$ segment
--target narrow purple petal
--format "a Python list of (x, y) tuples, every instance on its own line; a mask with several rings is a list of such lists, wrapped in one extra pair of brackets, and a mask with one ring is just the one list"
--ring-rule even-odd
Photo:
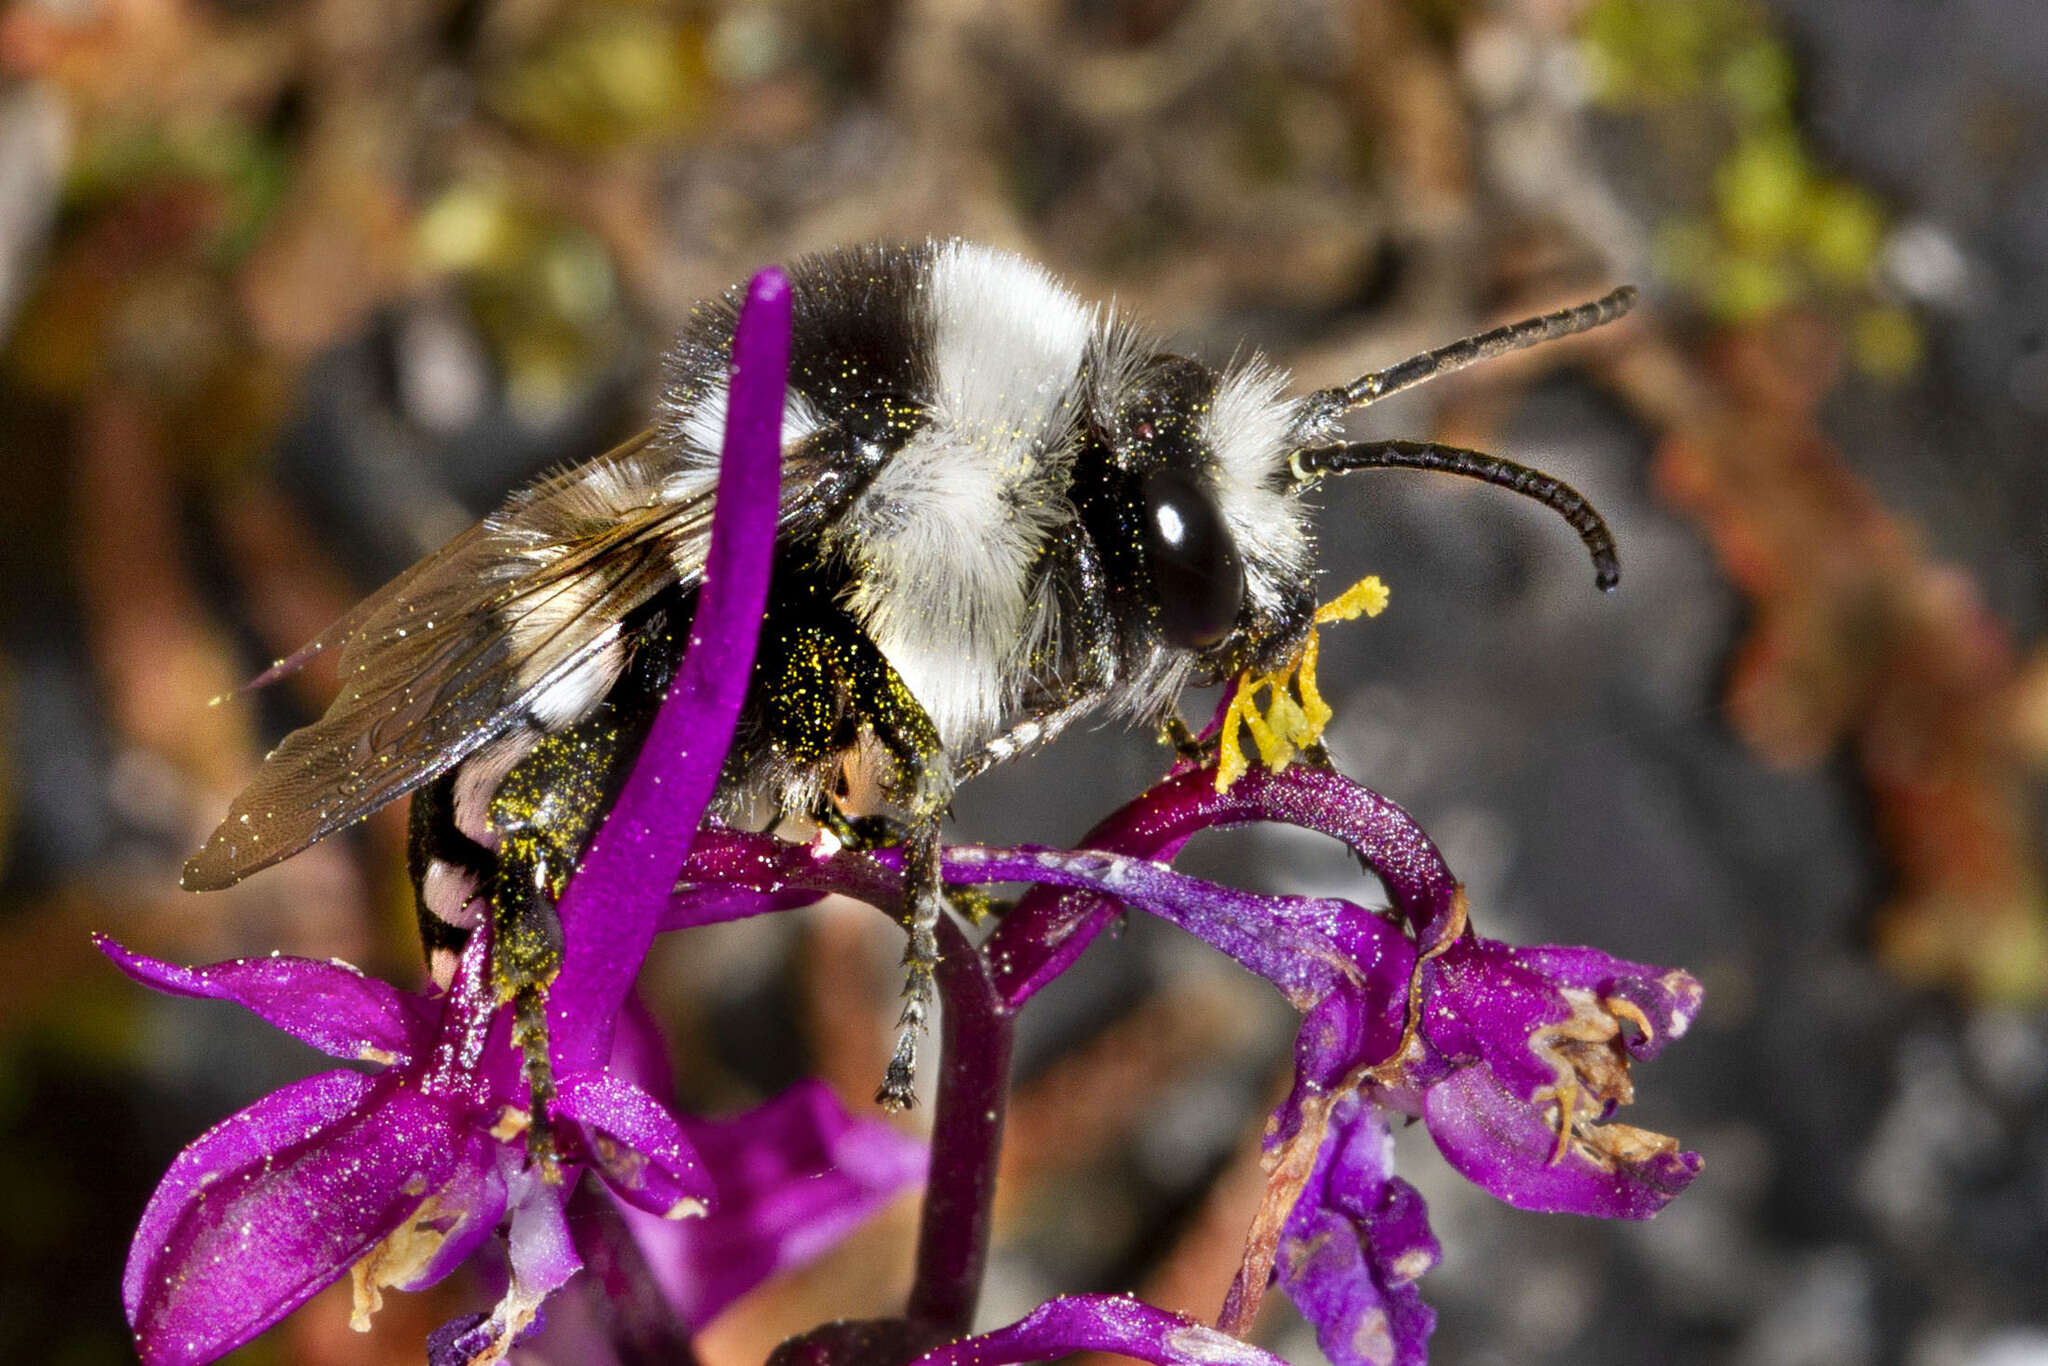
[(1026, 846), (1016, 849), (952, 848), (945, 851), (943, 872), (952, 881), (1032, 881), (1047, 885), (1097, 890), (1190, 931), (1273, 983), (1301, 1009), (1321, 999), (1351, 974), (1353, 958), (1391, 952), (1405, 941), (1398, 928), (1358, 906), (1340, 900), (1266, 895), (1238, 890), (1176, 872), (1158, 862), (1095, 851), (1068, 851)]
[[(1171, 858), (1190, 837), (1206, 828), (1274, 820), (1318, 831), (1348, 844), (1382, 881), (1397, 912), (1421, 943), (1434, 943), (1458, 917), (1459, 886), (1435, 846), (1408, 813), (1375, 792), (1333, 772), (1298, 764), (1278, 774), (1256, 767), (1224, 793), (1214, 791), (1213, 770), (1185, 771), (1159, 784), (1098, 825), (1081, 843), (1087, 848), (1145, 858)], [(1115, 901), (1101, 897), (1034, 890), (992, 933), (987, 949), (1005, 999), (1016, 1007), (1065, 969), (1117, 913)]]
[(712, 1180), (677, 1120), (648, 1091), (607, 1073), (577, 1073), (561, 1078), (552, 1113), (580, 1129), (585, 1154), (616, 1193), (637, 1207), (664, 1218), (677, 1219), (703, 1214), (714, 1197)]
[(654, 1276), (683, 1322), (695, 1330), (708, 1324), (725, 1306), (770, 1277), (819, 1257), (924, 1175), (924, 1145), (879, 1121), (850, 1114), (822, 1082), (804, 1081), (756, 1109), (725, 1120), (684, 1122), (713, 1181), (717, 1202), (707, 1217), (679, 1222), (660, 1220), (629, 1207), (621, 1209)]
[[(1274, 983), (1303, 1008), (1340, 986), (1374, 972), (1378, 963), (1398, 961), (1402, 984), (1413, 955), (1400, 928), (1385, 918), (1343, 900), (1265, 895), (1232, 888), (1176, 872), (1144, 852), (1134, 855), (1091, 849), (1074, 851), (1034, 846), (1005, 847), (954, 846), (943, 850), (942, 874), (949, 883), (1025, 882), (1092, 893), (1160, 917), (1199, 936)], [(722, 879), (791, 897), (829, 890), (890, 905), (901, 890), (895, 851), (825, 854), (769, 836), (723, 830), (707, 833), (684, 867), (687, 875), (707, 881)]]
[(94, 935), (94, 944), (131, 979), (166, 994), (233, 1002), (294, 1037), (331, 1056), (349, 1060), (402, 1063), (413, 1057), (427, 1030), (411, 996), (344, 963), (283, 956), (231, 960), (202, 967), (184, 967), (134, 953), (106, 935)]
[(564, 965), (549, 996), (554, 1067), (560, 1075), (597, 1069), (609, 1054), (613, 1021), (638, 971), (716, 782), (745, 697), (767, 593), (780, 495), (780, 433), (784, 408), (791, 308), (788, 280), (777, 269), (757, 274), (748, 290), (734, 336), (720, 477), (706, 566), (686, 652), (624, 789), (585, 854), (558, 908), (565, 937)]
[(1053, 1360), (1077, 1351), (1107, 1351), (1163, 1366), (1286, 1366), (1278, 1357), (1199, 1322), (1122, 1295), (1079, 1295), (1050, 1300), (1013, 1325), (939, 1347), (916, 1359), (912, 1366), (1011, 1366), (1015, 1363)]
[(406, 1221), (428, 1195), (446, 1185), (464, 1145), (461, 1124), (438, 1099), (405, 1088), (393, 1072), (372, 1079), (338, 1071), (284, 1089), (216, 1128), (180, 1155), (145, 1214), (123, 1287), (140, 1355), (153, 1366), (205, 1362), (260, 1332), (318, 1291)]
[(1703, 1165), (1697, 1153), (1681, 1152), (1667, 1140), (1619, 1125), (1596, 1126), (1614, 1132), (1605, 1152), (1575, 1140), (1558, 1156), (1557, 1132), (1545, 1108), (1529, 1104), (1504, 1089), (1484, 1066), (1463, 1068), (1424, 1092), (1424, 1117), (1433, 1140), (1453, 1168), (1482, 1189), (1517, 1208), (1539, 1212), (1566, 1212), (1597, 1217), (1640, 1219), (1652, 1216), (1686, 1187)]
[(1423, 1366), (1436, 1314), (1422, 1302), (1415, 1280), (1440, 1260), (1440, 1247), (1429, 1229), (1421, 1195), (1392, 1173), (1392, 1139), (1380, 1114), (1354, 1096), (1337, 1102), (1313, 1171), (1283, 1229), (1275, 1262), (1280, 1284), (1317, 1333), (1319, 1346), (1336, 1366)]

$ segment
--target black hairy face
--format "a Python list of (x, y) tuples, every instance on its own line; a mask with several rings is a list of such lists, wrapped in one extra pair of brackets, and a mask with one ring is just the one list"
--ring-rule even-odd
[(1206, 366), (1185, 357), (1157, 356), (1141, 367), (1088, 455), (1076, 468), (1074, 502), (1101, 552), (1123, 616), (1139, 618), (1172, 646), (1205, 653), (1223, 644), (1237, 625), (1245, 603), (1246, 581), (1242, 559), (1203, 475), (1215, 460), (1206, 443), (1203, 419), (1215, 394), (1218, 376)]

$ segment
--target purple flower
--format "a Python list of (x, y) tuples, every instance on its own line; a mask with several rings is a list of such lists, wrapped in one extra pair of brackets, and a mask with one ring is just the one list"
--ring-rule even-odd
[[(1419, 1193), (1393, 1173), (1388, 1115), (1418, 1117), (1456, 1170), (1501, 1199), (1527, 1209), (1644, 1219), (1686, 1187), (1701, 1164), (1671, 1139), (1611, 1121), (1634, 1096), (1630, 1065), (1683, 1034), (1701, 1002), (1694, 979), (1582, 948), (1510, 948), (1472, 931), (1463, 892), (1427, 835), (1394, 803), (1326, 769), (1253, 770), (1219, 793), (1212, 770), (1178, 772), (1098, 825), (1081, 850), (956, 848), (942, 852), (947, 882), (1037, 884), (976, 948), (950, 919), (940, 925), (944, 1040), (915, 1289), (901, 1317), (826, 1325), (779, 1348), (775, 1366), (993, 1366), (1105, 1350), (1165, 1365), (1281, 1366), (1241, 1339), (1270, 1283), (1289, 1293), (1337, 1366), (1419, 1366), (1435, 1319), (1416, 1283), (1440, 1258)], [(237, 1002), (325, 1053), (382, 1069), (330, 1071), (270, 1095), (200, 1138), (178, 1158), (142, 1216), (123, 1289), (140, 1350), (150, 1364), (207, 1361), (263, 1329), (347, 1271), (362, 1321), (387, 1285), (414, 1290), (443, 1277), (502, 1228), (510, 1286), (493, 1311), (452, 1321), (428, 1343), (434, 1366), (498, 1362), (588, 1256), (618, 1343), (687, 1356), (687, 1336), (762, 1279), (811, 1258), (928, 1169), (922, 1148), (876, 1120), (852, 1118), (815, 1082), (726, 1121), (674, 1117), (660, 1039), (629, 993), (654, 933), (797, 907), (830, 891), (896, 910), (904, 892), (898, 851), (859, 853), (701, 825), (744, 702), (774, 549), (790, 295), (779, 274), (763, 272), (740, 315), (713, 537), (687, 652), (630, 777), (560, 902), (565, 959), (547, 997), (559, 1171), (530, 1163), (521, 1062), (488, 977), (489, 932), (474, 936), (447, 992), (416, 997), (334, 964), (271, 957), (186, 970), (101, 944), (128, 974), (162, 991)], [(1291, 1090), (1266, 1131), (1267, 1190), (1216, 1328), (1117, 1295), (1058, 1297), (1006, 1329), (969, 1336), (987, 1246), (1015, 1013), (1130, 908), (1171, 920), (1269, 980), (1302, 1012)], [(1385, 913), (1338, 899), (1255, 895), (1175, 873), (1167, 862), (1199, 830), (1270, 820), (1311, 828), (1346, 843), (1388, 890)], [(564, 1205), (585, 1169), (594, 1174), (572, 1222)]]
[[(1172, 854), (1199, 828), (1260, 818), (1297, 824), (1343, 839), (1389, 890), (1393, 919), (1341, 902), (1174, 888), (1163, 871), (1094, 869), (1092, 876), (1120, 901), (1173, 919), (1271, 980), (1304, 1010), (1293, 1091), (1269, 1124), (1267, 1147), (1272, 1180), (1222, 1323), (1247, 1327), (1277, 1258), (1283, 1286), (1315, 1326), (1324, 1349), (1338, 1363), (1421, 1362), (1433, 1320), (1408, 1283), (1436, 1259), (1418, 1195), (1392, 1178), (1353, 1095), (1422, 1119), (1448, 1162), (1491, 1194), (1524, 1209), (1645, 1219), (1686, 1187), (1702, 1164), (1667, 1137), (1604, 1120), (1633, 1097), (1628, 1064), (1683, 1034), (1702, 1000), (1696, 980), (1579, 948), (1514, 948), (1475, 936), (1467, 923), (1464, 895), (1434, 846), (1399, 807), (1334, 773), (1299, 766), (1282, 773), (1255, 772), (1221, 795), (1203, 772), (1172, 778), (1097, 828), (1091, 844), (1149, 858)], [(1000, 927), (990, 948), (1008, 932), (1052, 946), (1044, 957), (1069, 957), (1104, 924), (1107, 902), (1043, 895)], [(1021, 995), (1041, 980), (1027, 956), (1012, 957), (1008, 977)]]
[[(374, 1310), (382, 1286), (426, 1286), (457, 1265), (507, 1217), (511, 1288), (484, 1324), (463, 1331), (461, 1351), (477, 1362), (496, 1360), (535, 1318), (541, 1301), (581, 1266), (561, 1208), (567, 1188), (527, 1164), (522, 1132), (530, 1121), (505, 1018), (487, 983), (488, 933), (476, 934), (447, 995), (413, 998), (337, 965), (274, 958), (187, 971), (101, 945), (136, 978), (174, 992), (236, 1000), (325, 1052), (388, 1064), (382, 1073), (328, 1072), (275, 1093), (212, 1130), (180, 1154), (142, 1216), (124, 1283), (125, 1304), (143, 1357), (154, 1364), (206, 1361), (265, 1328), (346, 1270), (356, 1278), (358, 1323)], [(690, 643), (635, 767), (560, 903), (565, 962), (548, 992), (549, 1041), (558, 1085), (548, 1118), (565, 1132), (570, 1166), (590, 1165), (621, 1199), (664, 1218), (704, 1212), (712, 1187), (683, 1129), (650, 1094), (608, 1070), (616, 1023), (715, 784), (744, 698), (769, 579), (780, 490), (780, 440), (790, 328), (789, 284), (772, 269), (754, 278), (737, 326), (717, 505)]]
[(1383, 1115), (1352, 1093), (1332, 1106), (1329, 1135), (1316, 1151), (1315, 1163), (1281, 1230), (1274, 1263), (1279, 1282), (1316, 1330), (1321, 1350), (1338, 1366), (1421, 1366), (1436, 1315), (1422, 1300), (1415, 1280), (1436, 1265), (1442, 1252), (1429, 1227), (1423, 1197), (1392, 1172), (1392, 1138)]
[[(491, 1318), (494, 1339), (507, 1343), (531, 1322), (542, 1299), (581, 1267), (562, 1216), (563, 1186), (548, 1184), (526, 1161), (523, 1081), (486, 973), (487, 938), (479, 935), (464, 955), (453, 987), (442, 997), (413, 997), (333, 962), (276, 957), (185, 969), (134, 954), (103, 938), (99, 945), (131, 978), (175, 994), (233, 1001), (335, 1057), (384, 1063), (382, 1072), (330, 1071), (286, 1087), (220, 1124), (181, 1153), (143, 1213), (124, 1278), (124, 1301), (141, 1356), (153, 1364), (205, 1362), (263, 1330), (343, 1273), (354, 1275), (357, 1327), (366, 1327), (385, 1287), (418, 1290), (446, 1276), (508, 1218), (512, 1286)], [(702, 1213), (713, 1197), (713, 1182), (681, 1127), (647, 1091), (606, 1069), (563, 1074), (553, 1109), (569, 1163), (592, 1166), (621, 1200), (666, 1219)]]
[[(1241, 1332), (1274, 1274), (1316, 1327), (1326, 1352), (1343, 1366), (1422, 1362), (1433, 1319), (1412, 1284), (1438, 1257), (1419, 1195), (1390, 1173), (1384, 1121), (1375, 1109), (1418, 1116), (1457, 1171), (1518, 1208), (1637, 1219), (1654, 1214), (1696, 1176), (1701, 1161), (1668, 1138), (1608, 1120), (1633, 1095), (1628, 1065), (1684, 1033), (1701, 1001), (1695, 979), (1578, 948), (1512, 948), (1471, 932), (1462, 890), (1422, 830), (1395, 804), (1329, 771), (1299, 767), (1277, 774), (1257, 770), (1221, 794), (1206, 771), (1179, 774), (1128, 805), (1090, 833), (1087, 850), (956, 848), (944, 852), (948, 881), (1041, 883), (993, 932), (981, 951), (1008, 1009), (1020, 1007), (1125, 907), (1157, 915), (1198, 935), (1272, 982), (1303, 1012), (1293, 1089), (1268, 1126), (1271, 1181), (1222, 1325)], [(1390, 914), (1378, 914), (1343, 900), (1255, 895), (1177, 874), (1162, 863), (1200, 829), (1272, 819), (1316, 829), (1348, 843), (1390, 892)], [(768, 838), (718, 831), (703, 838), (685, 868), (686, 880), (776, 891), (837, 891), (889, 905), (896, 874), (878, 859), (797, 849)]]

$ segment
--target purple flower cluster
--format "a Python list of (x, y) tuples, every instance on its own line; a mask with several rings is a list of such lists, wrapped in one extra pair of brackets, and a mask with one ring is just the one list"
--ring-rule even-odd
[[(1281, 1286), (1340, 1366), (1423, 1362), (1434, 1318), (1416, 1284), (1441, 1256), (1419, 1193), (1392, 1172), (1389, 1114), (1419, 1118), (1455, 1170), (1497, 1197), (1526, 1209), (1645, 1219), (1686, 1187), (1701, 1164), (1668, 1138), (1610, 1121), (1632, 1097), (1630, 1067), (1682, 1034), (1701, 1003), (1694, 979), (1579, 948), (1513, 948), (1475, 935), (1461, 890), (1428, 837), (1394, 804), (1326, 769), (1254, 770), (1219, 794), (1212, 770), (1179, 771), (1099, 825), (1079, 850), (967, 847), (945, 851), (947, 882), (1034, 884), (977, 946), (950, 921), (942, 927), (942, 1063), (930, 1153), (877, 1120), (852, 1117), (812, 1082), (741, 1116), (710, 1122), (673, 1113), (661, 1044), (630, 992), (655, 933), (784, 909), (834, 891), (891, 909), (903, 890), (893, 857), (805, 846), (701, 823), (743, 700), (774, 544), (789, 297), (781, 275), (757, 276), (740, 319), (715, 529), (689, 649), (635, 770), (562, 899), (565, 963), (547, 998), (557, 1091), (546, 1115), (561, 1158), (557, 1181), (528, 1161), (526, 1095), (505, 1009), (489, 988), (487, 931), (474, 937), (448, 990), (413, 996), (338, 964), (272, 957), (188, 970), (101, 945), (128, 975), (164, 992), (236, 1002), (328, 1055), (380, 1070), (334, 1069), (280, 1090), (217, 1126), (180, 1154), (142, 1215), (123, 1286), (140, 1355), (153, 1366), (208, 1362), (260, 1332), (335, 1279), (351, 1276), (360, 1327), (388, 1288), (419, 1290), (498, 1241), (507, 1288), (494, 1308), (451, 1322), (428, 1343), (435, 1366), (496, 1362), (538, 1323), (544, 1301), (581, 1271), (620, 1307), (620, 1324), (679, 1344), (757, 1282), (818, 1254), (907, 1185), (926, 1178), (915, 1290), (901, 1318), (831, 1324), (783, 1345), (776, 1360), (832, 1366), (994, 1366), (1098, 1349), (1159, 1363), (1278, 1364), (1241, 1339), (1269, 1286)], [(1267, 1190), (1218, 1323), (1206, 1326), (1122, 1296), (1063, 1296), (998, 1331), (970, 1336), (986, 1251), (1015, 1015), (1117, 916), (1133, 909), (1177, 923), (1270, 981), (1303, 1013), (1292, 1090), (1267, 1127)], [(1277, 820), (1343, 840), (1379, 876), (1392, 904), (1382, 913), (1341, 900), (1251, 895), (1174, 873), (1168, 863), (1200, 829)]]

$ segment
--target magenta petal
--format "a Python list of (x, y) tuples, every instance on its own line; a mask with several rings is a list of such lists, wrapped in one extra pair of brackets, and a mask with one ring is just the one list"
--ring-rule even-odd
[(275, 1154), (307, 1141), (362, 1102), (376, 1080), (365, 1074), (339, 1070), (320, 1074), (282, 1088), (218, 1124), (187, 1146), (172, 1163), (141, 1215), (124, 1274), (122, 1299), (131, 1324), (136, 1322), (144, 1295), (163, 1281), (170, 1234), (184, 1212), (222, 1174), (256, 1166)]
[(718, 1201), (707, 1217), (683, 1222), (662, 1221), (629, 1208), (623, 1211), (652, 1273), (685, 1325), (700, 1329), (728, 1304), (772, 1276), (818, 1258), (924, 1174), (925, 1146), (882, 1122), (849, 1114), (826, 1085), (805, 1080), (759, 1108), (725, 1120), (684, 1122), (713, 1180)]
[(389, 1063), (410, 1061), (425, 1028), (406, 994), (344, 963), (282, 956), (232, 960), (193, 969), (131, 952), (108, 936), (94, 935), (95, 945), (133, 980), (167, 994), (237, 1003), (271, 1024), (332, 1057)]
[(1554, 1163), (1558, 1136), (1547, 1108), (1522, 1101), (1502, 1088), (1483, 1065), (1463, 1068), (1424, 1092), (1424, 1118), (1432, 1137), (1452, 1168), (1483, 1189), (1515, 1207), (1538, 1212), (1567, 1212), (1597, 1217), (1641, 1219), (1652, 1216), (1686, 1187), (1703, 1165), (1697, 1153), (1660, 1150), (1630, 1160), (1593, 1158), (1574, 1141)]
[(1429, 966), (1425, 991), (1431, 1003), (1423, 1018), (1423, 1032), (1430, 1046), (1450, 1059), (1483, 1060), (1499, 1082), (1525, 1101), (1558, 1084), (1557, 1066), (1537, 1053), (1531, 1043), (1538, 1030), (1565, 1020), (1573, 1013), (1557, 986), (1532, 969), (1518, 964), (1514, 950), (1498, 941), (1470, 938), (1459, 940)]
[(124, 1296), (139, 1351), (150, 1366), (205, 1362), (268, 1327), (341, 1274), (447, 1182), (463, 1146), (461, 1128), (438, 1100), (397, 1086), (394, 1079), (334, 1071), (285, 1088), (216, 1127), (180, 1154), (145, 1212), (124, 1280)]
[[(1096, 826), (1081, 842), (1090, 848), (1147, 858), (1171, 858), (1193, 834), (1205, 829), (1263, 821), (1285, 822), (1324, 833), (1349, 845), (1383, 882), (1397, 912), (1421, 943), (1435, 943), (1458, 915), (1459, 887), (1437, 849), (1408, 813), (1375, 792), (1330, 771), (1298, 764), (1277, 775), (1256, 767), (1223, 794), (1215, 792), (1213, 769), (1183, 772), (1159, 784)], [(1003, 996), (1016, 1007), (1064, 970), (1114, 916), (1117, 903), (1104, 897), (1034, 891), (995, 929), (987, 946)]]
[(1202, 1323), (1122, 1295), (1079, 1295), (1050, 1300), (1013, 1325), (939, 1347), (916, 1359), (911, 1366), (1009, 1366), (1013, 1363), (1048, 1361), (1079, 1351), (1107, 1351), (1163, 1366), (1286, 1366), (1282, 1359)]
[(1271, 982), (1303, 1009), (1351, 978), (1351, 964), (1397, 953), (1406, 941), (1398, 928), (1348, 901), (1268, 895), (1239, 890), (1177, 872), (1151, 859), (1086, 850), (1072, 851), (1026, 846), (1015, 849), (953, 848), (945, 852), (944, 871), (949, 880), (1017, 880), (1099, 892), (1188, 930)]
[(677, 1219), (702, 1214), (713, 1200), (713, 1184), (694, 1148), (675, 1118), (646, 1090), (606, 1073), (581, 1073), (562, 1077), (552, 1108), (555, 1115), (572, 1123), (581, 1131), (585, 1153), (614, 1191), (637, 1207), (664, 1218)]
[(563, 1190), (546, 1184), (533, 1169), (526, 1169), (518, 1179), (524, 1187), (515, 1198), (507, 1239), (514, 1293), (535, 1306), (567, 1282), (582, 1267), (563, 1208)]
[(646, 954), (694, 834), (712, 795), (744, 701), (766, 599), (779, 513), (781, 450), (791, 312), (790, 287), (780, 271), (769, 269), (753, 278), (734, 336), (720, 474), (703, 585), (699, 591), (687, 649), (623, 790), (581, 860), (558, 909), (565, 939), (564, 964), (549, 997), (552, 1050), (557, 1075), (598, 1069), (609, 1054), (613, 1023)]
[(1438, 1262), (1441, 1250), (1428, 1225), (1420, 1193), (1392, 1174), (1392, 1140), (1382, 1117), (1354, 1095), (1337, 1102), (1312, 1175), (1284, 1226), (1275, 1259), (1279, 1283), (1314, 1328), (1323, 1351), (1336, 1366), (1423, 1366), (1436, 1315), (1422, 1300), (1414, 1281)]
[(449, 1182), (434, 1194), (434, 1210), (414, 1214), (414, 1226), (425, 1225), (440, 1233), (442, 1241), (412, 1276), (388, 1282), (403, 1291), (416, 1291), (431, 1287), (463, 1264), (495, 1231), (507, 1212), (506, 1180), (497, 1167), (495, 1141), (482, 1131), (470, 1134), (468, 1154), (457, 1163)]

